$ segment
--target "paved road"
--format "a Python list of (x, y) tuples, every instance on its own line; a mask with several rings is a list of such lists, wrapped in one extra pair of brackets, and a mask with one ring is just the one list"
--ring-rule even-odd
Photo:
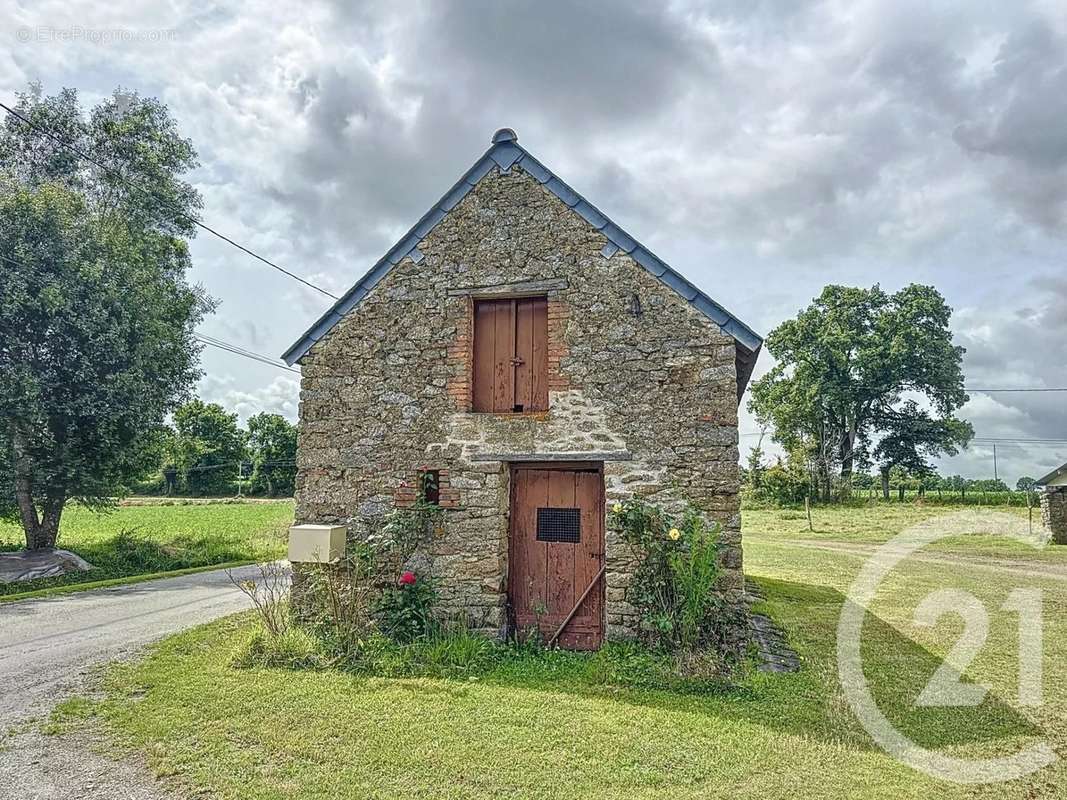
[[(68, 693), (77, 691), (85, 675), (93, 666), (128, 654), (165, 635), (249, 608), (248, 599), (231, 583), (225, 569), (55, 597), (0, 604), (0, 673), (5, 687), (0, 695), (0, 734), (22, 720), (47, 715), (53, 704)], [(252, 566), (233, 570), (240, 578), (255, 578), (259, 568)]]

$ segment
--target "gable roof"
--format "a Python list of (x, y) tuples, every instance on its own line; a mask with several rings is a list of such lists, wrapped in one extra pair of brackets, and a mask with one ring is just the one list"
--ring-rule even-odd
[(1067, 474), (1067, 464), (1064, 464), (1052, 471), (1048, 474), (1035, 481), (1035, 485), (1042, 486), (1046, 486), (1056, 480), (1062, 475)]
[(519, 145), (514, 130), (504, 128), (497, 131), (488, 150), (440, 200), (349, 290), (282, 355), (289, 366), (298, 361), (371, 291), (374, 286), (397, 264), (409, 256), (417, 264), (424, 258), (417, 245), (495, 166), (505, 173), (517, 165), (609, 239), (602, 252), (607, 259), (618, 253), (626, 254), (732, 336), (741, 347), (738, 358), (738, 396), (742, 394), (763, 339), (737, 318), (645, 248)]

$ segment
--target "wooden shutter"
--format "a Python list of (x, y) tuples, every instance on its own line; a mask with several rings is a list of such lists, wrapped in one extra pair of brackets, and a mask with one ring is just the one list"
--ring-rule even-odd
[(493, 412), (497, 413), (543, 411), (548, 409), (547, 362), (547, 299), (543, 297), (497, 300), (476, 300), (474, 306), (473, 382), (472, 407), (475, 412)]

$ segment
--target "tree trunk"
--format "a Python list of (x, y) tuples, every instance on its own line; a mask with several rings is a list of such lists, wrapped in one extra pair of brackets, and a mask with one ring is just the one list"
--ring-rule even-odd
[(65, 498), (65, 491), (59, 488), (50, 492), (43, 503), (40, 516), (33, 496), (32, 463), (26, 451), (26, 443), (24, 435), (17, 430), (13, 432), (12, 441), (14, 454), (15, 496), (25, 537), (27, 550), (47, 549), (55, 547), (59, 525)]
[(35, 543), (30, 544), (31, 536), (27, 535), (28, 549), (49, 549), (55, 547), (63, 508), (63, 499), (50, 498), (45, 501), (42, 511), (41, 520), (33, 538)]
[(854, 430), (849, 430), (842, 437), (839, 452), (841, 467), (840, 473), (841, 479), (841, 495), (846, 498), (851, 495), (852, 479), (855, 458), (854, 454), (856, 435)]
[(898, 498), (900, 502), (903, 502), (905, 497), (905, 486), (902, 481), (898, 487)]
[(889, 500), (889, 476), (888, 471), (882, 470), (880, 474), (882, 493), (884, 500)]

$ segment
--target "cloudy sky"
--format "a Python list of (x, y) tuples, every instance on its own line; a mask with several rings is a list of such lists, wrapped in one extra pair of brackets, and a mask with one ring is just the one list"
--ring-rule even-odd
[[(199, 150), (202, 166), (192, 177), (205, 199), (204, 220), (259, 252), (339, 294), (350, 285), (483, 153), (495, 128), (513, 126), (527, 148), (668, 262), (762, 333), (793, 314), (830, 282), (898, 288), (914, 280), (938, 286), (953, 307), (955, 338), (967, 348), (966, 378), (970, 387), (1067, 386), (1067, 9), (1063, 2), (739, 2), (518, 2), (510, 0), (307, 2), (288, 10), (275, 2), (0, 2), (0, 92), (6, 102), (35, 79), (48, 91), (75, 86), (90, 105), (119, 85), (164, 100)], [(203, 331), (259, 352), (278, 355), (326, 308), (328, 300), (205, 235), (194, 242), (195, 278), (222, 303)], [(295, 418), (299, 376), (209, 349), (200, 393), (247, 414), (266, 408)], [(987, 394), (975, 392), (963, 412), (982, 437), (1067, 438), (1067, 393)], [(1000, 446), (1001, 477), (1040, 474), (1067, 460), (1067, 446)], [(991, 450), (976, 445), (941, 468), (978, 477), (992, 474)], [(756, 430), (745, 413), (742, 434)]]

